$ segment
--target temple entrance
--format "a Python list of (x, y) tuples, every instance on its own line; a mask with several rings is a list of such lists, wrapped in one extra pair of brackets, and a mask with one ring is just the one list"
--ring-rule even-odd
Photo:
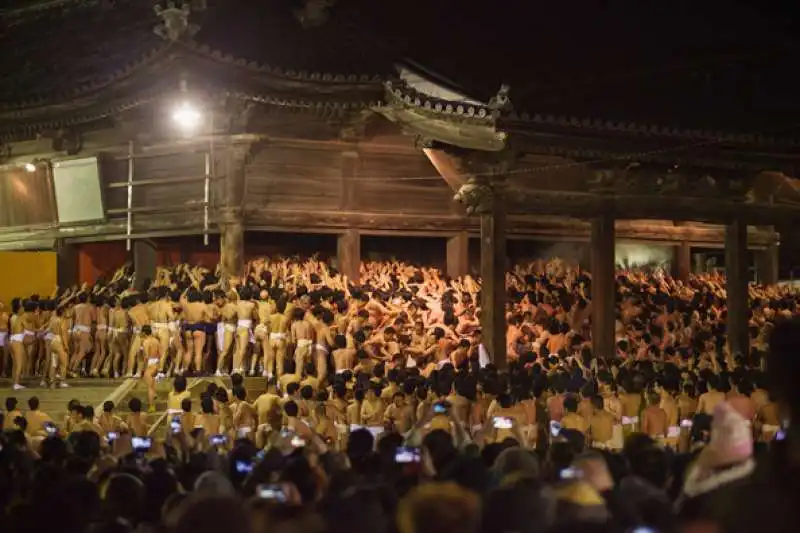
[(362, 260), (369, 261), (386, 261), (395, 259), (401, 261), (420, 265), (429, 266), (445, 269), (446, 265), (446, 243), (444, 238), (436, 237), (394, 236), (363, 236), (361, 242)]

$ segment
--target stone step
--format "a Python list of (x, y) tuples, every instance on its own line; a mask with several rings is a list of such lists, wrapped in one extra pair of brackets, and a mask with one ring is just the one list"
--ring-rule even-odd
[(19, 401), (19, 410), (26, 412), (28, 399), (35, 396), (40, 400), (40, 409), (48, 414), (61, 426), (68, 415), (67, 407), (69, 402), (75, 398), (83, 404), (97, 407), (118, 387), (120, 383), (100, 383), (101, 380), (89, 380), (82, 382), (77, 381), (68, 388), (59, 388), (55, 389), (35, 387), (34, 386), (18, 391), (14, 391), (9, 388), (0, 393), (4, 404), (6, 397), (13, 396)]
[[(12, 391), (8, 380), (0, 380), (0, 387), (5, 387), (0, 397), (4, 401), (7, 396), (15, 396), (23, 413), (27, 408), (27, 400), (35, 395), (40, 401), (40, 408), (51, 416), (60, 426), (67, 417), (67, 404), (75, 398), (85, 405), (92, 405), (97, 412), (107, 398), (115, 398), (115, 414), (124, 418), (131, 413), (127, 405), (133, 397), (139, 398), (147, 410), (147, 388), (144, 382), (139, 379), (131, 381), (120, 379), (89, 378), (69, 380), (70, 387), (61, 389), (40, 388), (38, 380), (22, 381), (28, 388), (18, 391)], [(155, 430), (154, 435), (163, 437), (168, 426), (168, 419), (163, 415), (166, 411), (168, 394), (172, 389), (172, 379), (165, 379), (156, 384), (157, 395), (154, 413), (148, 413), (148, 422), (152, 424), (161, 420), (160, 426)], [(231, 381), (229, 377), (189, 378), (189, 387), (193, 403), (193, 411), (198, 412), (200, 407), (200, 396), (206, 389), (209, 382), (231, 389)], [(243, 382), (248, 394), (248, 399), (252, 401), (266, 390), (266, 379), (261, 377), (248, 378)]]

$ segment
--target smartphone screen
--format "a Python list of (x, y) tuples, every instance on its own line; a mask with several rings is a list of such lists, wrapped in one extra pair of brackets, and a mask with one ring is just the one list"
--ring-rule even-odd
[(256, 492), (261, 499), (272, 500), (279, 502), (286, 502), (287, 500), (286, 493), (280, 485), (272, 484), (265, 485), (259, 485)]
[(494, 428), (499, 429), (511, 429), (513, 424), (511, 419), (507, 417), (495, 416), (493, 419), (493, 424)]
[(568, 480), (577, 479), (581, 477), (581, 471), (571, 467), (561, 470), (560, 474), (560, 478), (564, 480)]
[(171, 421), (170, 425), (172, 433), (175, 434), (180, 433), (182, 429), (182, 425), (181, 421), (180, 416), (175, 416)]
[(116, 440), (118, 437), (118, 433), (113, 431), (107, 433), (107, 440), (110, 442)]
[(152, 439), (149, 437), (132, 437), (132, 448), (137, 451), (148, 451), (152, 446)]
[(551, 421), (549, 427), (550, 425), (550, 433), (552, 437), (557, 437), (561, 434), (562, 427), (560, 423), (556, 421)]
[(246, 474), (252, 472), (253, 468), (253, 462), (242, 461), (236, 460), (235, 466), (237, 473), (242, 474)]
[(54, 423), (52, 422), (48, 422), (44, 424), (44, 428), (46, 432), (48, 435), (52, 435), (56, 434), (58, 430)]
[(421, 459), (421, 453), (419, 448), (413, 447), (401, 446), (396, 449), (395, 458), (395, 462), (399, 464), (419, 463)]
[(447, 406), (442, 403), (438, 402), (433, 405), (433, 412), (436, 414), (446, 414), (447, 412)]
[(225, 435), (217, 434), (219, 435), (212, 435), (209, 440), (212, 445), (219, 446), (223, 445), (226, 443), (227, 439)]

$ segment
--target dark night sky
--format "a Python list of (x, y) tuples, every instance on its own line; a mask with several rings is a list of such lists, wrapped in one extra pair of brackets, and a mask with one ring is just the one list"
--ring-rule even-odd
[(502, 82), (511, 86), (511, 100), (519, 111), (702, 128), (766, 132), (777, 125), (800, 122), (800, 80), (794, 67), (799, 49), (796, 8), (789, 5), (696, 0), (577, 0), (550, 2), (515, 0), (409, 0), (389, 2), (370, 0), (339, 0), (330, 11), (330, 21), (318, 27), (303, 29), (293, 20), (292, 8), (299, 0), (225, 0), (228, 7), (203, 28), (198, 38), (223, 49), (273, 65), (291, 65), (301, 70), (353, 73), (388, 73), (396, 62), (411, 61), (423, 67), (441, 82), (484, 101), (496, 94)]

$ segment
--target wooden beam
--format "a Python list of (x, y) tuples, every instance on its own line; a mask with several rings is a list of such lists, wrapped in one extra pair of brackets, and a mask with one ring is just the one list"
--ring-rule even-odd
[(458, 163), (453, 157), (442, 150), (430, 148), (423, 148), (422, 150), (436, 170), (453, 191), (458, 191), (466, 182), (466, 177), (460, 170)]
[(636, 219), (667, 219), (727, 223), (734, 220), (743, 220), (750, 224), (768, 225), (781, 221), (796, 221), (800, 215), (800, 204), (770, 204), (704, 197), (602, 194), (598, 193), (539, 190), (509, 190), (508, 210), (513, 214), (545, 214), (578, 217), (593, 217), (611, 214), (619, 218)]
[[(466, 230), (471, 236), (478, 236), (480, 225), (478, 217), (461, 217), (452, 215), (383, 213), (355, 211), (285, 210), (270, 208), (248, 210), (246, 220), (247, 226), (264, 231), (288, 231), (332, 233), (351, 227), (359, 227), (362, 234), (382, 235), (393, 234), (428, 236), (452, 236)], [(643, 241), (671, 245), (686, 241), (696, 246), (718, 245), (724, 242), (724, 229), (720, 227), (675, 226), (662, 223), (643, 223), (627, 220), (617, 220), (616, 225), (617, 241)], [(567, 217), (526, 215), (507, 218), (507, 232), (508, 236), (551, 241), (563, 241), (588, 242), (590, 238), (590, 224), (585, 221)], [(750, 248), (763, 248), (778, 239), (776, 233), (751, 230), (748, 237)]]

